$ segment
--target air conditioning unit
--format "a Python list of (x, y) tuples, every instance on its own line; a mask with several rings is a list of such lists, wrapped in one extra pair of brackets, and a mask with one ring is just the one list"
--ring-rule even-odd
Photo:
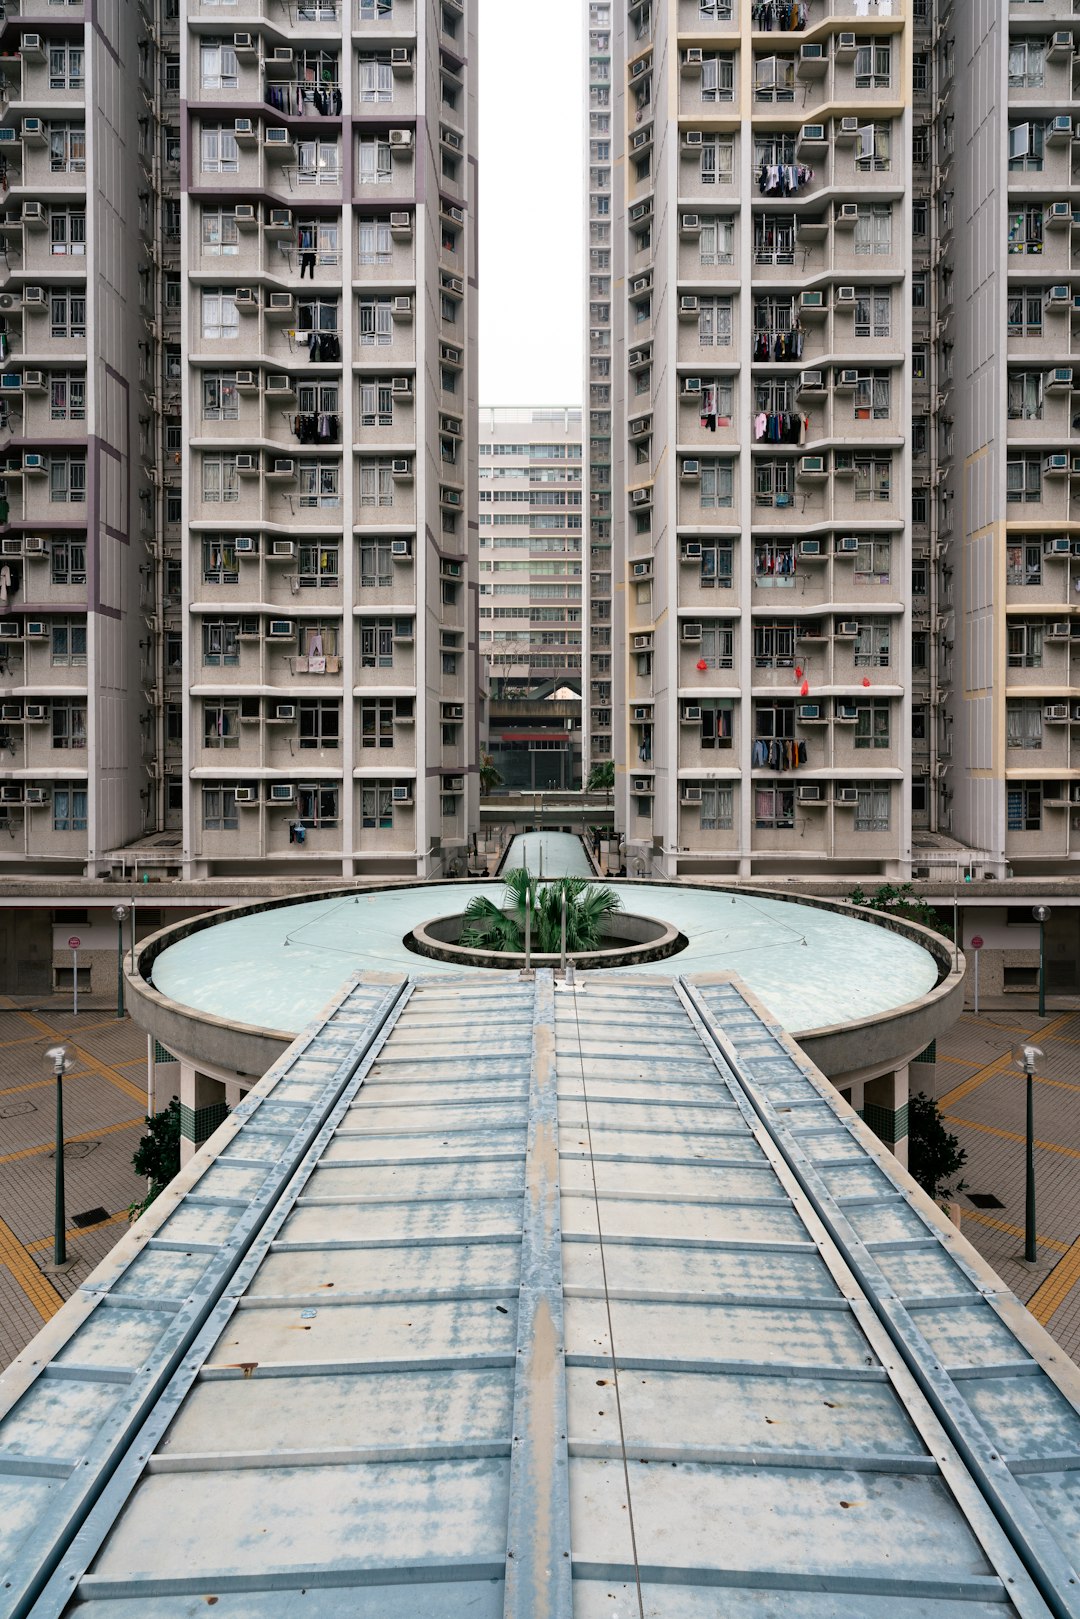
[(441, 289), (459, 298), (464, 295), (464, 281), (459, 277), (447, 274), (441, 274), (440, 279)]
[(23, 379), (21, 373), (5, 373), (0, 376), (0, 393), (21, 393), (23, 385)]
[(800, 62), (813, 64), (823, 62), (825, 55), (825, 51), (823, 45), (816, 43), (802, 45), (799, 52)]
[(839, 204), (835, 216), (837, 224), (855, 224), (858, 218), (858, 204), (849, 202)]
[(1072, 541), (1067, 537), (1048, 538), (1044, 543), (1044, 554), (1050, 556), (1070, 556), (1072, 552)]
[(402, 560), (411, 558), (412, 552), (412, 542), (408, 539), (393, 539), (391, 543), (391, 555), (393, 559)]
[(651, 417), (642, 417), (631, 420), (628, 431), (631, 438), (637, 438), (648, 434), (651, 429)]
[(274, 126), (266, 129), (264, 136), (264, 144), (269, 147), (280, 148), (291, 146), (292, 138), (288, 129), (283, 127)]
[(292, 48), (286, 47), (274, 47), (267, 60), (279, 66), (291, 66), (294, 60), (294, 52)]
[(413, 303), (411, 295), (394, 295), (392, 302), (392, 312), (394, 317), (399, 320), (411, 318), (413, 309)]
[(289, 292), (270, 291), (268, 301), (268, 312), (272, 314), (291, 314), (294, 306), (293, 294)]
[(5, 703), (0, 706), (0, 718), (4, 721), (19, 721), (22, 717), (22, 709), (20, 703)]
[(238, 536), (232, 541), (236, 555), (257, 555), (257, 542), (254, 536)]
[(823, 795), (821, 783), (810, 783), (797, 786), (796, 794), (797, 801), (801, 803), (823, 803)]
[(632, 636), (632, 646), (634, 651), (650, 651), (652, 648), (652, 636), (650, 632), (647, 634), (640, 634)]
[[(410, 618), (395, 618), (393, 625), (393, 637), (395, 641), (410, 642), (414, 640), (414, 621)], [(455, 650), (448, 642), (445, 650)]]
[(679, 315), (697, 317), (699, 310), (699, 299), (697, 295), (690, 295), (684, 294), (679, 297)]
[(21, 557), (23, 548), (21, 539), (17, 537), (0, 539), (0, 557)]
[(798, 720), (803, 723), (820, 721), (822, 717), (821, 705), (817, 703), (806, 703), (799, 705), (797, 713)]
[(28, 806), (43, 806), (49, 803), (50, 799), (49, 789), (41, 787), (26, 787), (25, 792), (25, 801)]
[(258, 308), (258, 298), (257, 289), (246, 287), (239, 287), (235, 290), (233, 302), (238, 310), (252, 310)]
[(41, 703), (26, 703), (24, 711), (24, 716), (27, 722), (38, 723), (46, 721), (49, 716), (49, 708), (47, 704)]
[(24, 633), (27, 639), (48, 639), (49, 631), (47, 622), (39, 620), (26, 620)]
[(803, 477), (825, 475), (825, 464), (824, 457), (820, 455), (808, 455), (799, 458), (798, 467), (798, 475)]
[(411, 49), (404, 47), (392, 47), (390, 54), (391, 70), (399, 74), (403, 74), (412, 70), (413, 58)]
[(691, 68), (700, 68), (703, 63), (703, 49), (699, 47), (689, 47), (683, 51), (682, 62), (684, 67)]
[(464, 791), (464, 777), (460, 775), (443, 778), (442, 789), (444, 792), (457, 794)]
[(700, 215), (692, 213), (681, 214), (680, 229), (683, 236), (693, 236), (700, 235), (702, 224)]
[(631, 224), (636, 224), (648, 219), (652, 216), (653, 208), (652, 198), (634, 204), (629, 211), (629, 217)]
[(860, 541), (858, 537), (850, 536), (842, 536), (837, 538), (835, 545), (835, 551), (839, 554), (846, 555), (855, 553), (859, 550)]
[(44, 61), (45, 53), (41, 35), (35, 32), (29, 32), (23, 34), (18, 42), (19, 55), (25, 60)]
[(44, 145), (46, 141), (45, 125), (40, 117), (27, 117), (22, 120), (21, 133), (24, 144), (33, 145)]
[(835, 373), (834, 387), (838, 389), (854, 389), (858, 382), (858, 370), (846, 368)]
[(268, 798), (271, 803), (290, 803), (294, 801), (295, 795), (295, 790), (292, 784), (276, 782), (271, 782), (269, 786)]
[(641, 488), (631, 491), (631, 503), (635, 506), (644, 506), (650, 504), (652, 499), (652, 493), (651, 488)]
[(1044, 472), (1049, 475), (1061, 474), (1069, 472), (1069, 458), (1067, 454), (1061, 453), (1055, 453), (1046, 457), (1044, 463)]
[(702, 545), (700, 541), (688, 541), (683, 543), (681, 550), (681, 560), (685, 562), (699, 562), (702, 555)]
[(412, 477), (412, 462), (409, 457), (393, 458), (391, 465), (392, 477), (399, 479), (406, 479)]
[(442, 363), (454, 367), (460, 367), (463, 362), (462, 350), (453, 344), (440, 344), (440, 359)]
[(836, 300), (837, 304), (853, 304), (856, 300), (856, 286), (844, 284), (837, 287), (836, 292)]
[(838, 701), (835, 706), (835, 719), (842, 723), (854, 723), (858, 718), (856, 705)]
[(859, 634), (859, 622), (845, 620), (836, 622), (834, 633), (835, 638), (853, 639)]
[(700, 644), (702, 637), (702, 625), (696, 622), (684, 621), (680, 628), (680, 641), (685, 644)]
[(653, 573), (653, 564), (651, 560), (634, 561), (631, 566), (631, 573), (633, 578), (651, 578)]
[(455, 703), (443, 703), (441, 710), (442, 720), (445, 722), (461, 722), (464, 718), (464, 705)]
[(271, 543), (270, 555), (277, 559), (291, 559), (295, 557), (295, 541), (274, 539)]
[(443, 145), (454, 151), (460, 151), (463, 145), (463, 141), (462, 137), (458, 132), (444, 127), (440, 131), (440, 139)]
[(1067, 201), (1059, 201), (1048, 204), (1044, 213), (1045, 222), (1049, 224), (1058, 223), (1072, 223), (1072, 205)]
[(858, 789), (850, 787), (842, 787), (835, 790), (834, 800), (837, 804), (848, 805), (855, 805), (858, 801)]
[(701, 468), (700, 460), (695, 458), (685, 458), (681, 461), (680, 470), (681, 479), (690, 480), (699, 479)]
[(21, 623), (18, 619), (9, 618), (0, 620), (0, 640), (16, 640), (22, 638), (22, 628)]
[(0, 144), (14, 144), (18, 142), (19, 138), (19, 134), (14, 128), (10, 127), (0, 128)]
[(465, 213), (463, 208), (459, 206), (448, 202), (442, 201), (440, 211), (443, 216), (456, 224), (464, 224)]
[(1070, 639), (1070, 626), (1068, 622), (1056, 622), (1050, 624), (1046, 632), (1046, 638), (1053, 640), (1066, 640)]
[(683, 784), (681, 795), (681, 801), (683, 805), (698, 804), (702, 803), (703, 792), (700, 785)]
[(681, 719), (683, 723), (692, 724), (700, 723), (702, 715), (702, 710), (700, 705), (694, 704), (684, 704), (681, 710)]
[(1071, 140), (1073, 136), (1073, 126), (1071, 116), (1067, 114), (1059, 114), (1054, 116), (1046, 133), (1046, 138), (1051, 141), (1062, 138)]
[(853, 56), (857, 48), (856, 36), (854, 32), (843, 31), (836, 36), (835, 47), (835, 55), (844, 57)]
[(45, 392), (46, 382), (45, 372), (34, 369), (24, 371), (22, 379), (24, 392)]
[(47, 216), (43, 204), (39, 201), (28, 201), (23, 203), (21, 213), (22, 223), (26, 225), (42, 225), (46, 222)]
[(440, 431), (448, 437), (461, 438), (463, 431), (463, 424), (461, 419), (450, 415), (440, 415)]
[(295, 703), (278, 703), (275, 707), (275, 718), (279, 721), (291, 721), (295, 720), (297, 711)]
[(286, 374), (268, 374), (265, 391), (267, 395), (292, 395), (295, 391), (295, 386), (291, 378)]
[(257, 474), (261, 468), (258, 454), (243, 452), (236, 455), (235, 460), (238, 474)]
[(291, 210), (284, 208), (271, 208), (266, 229), (272, 233), (277, 233), (291, 231), (293, 227), (293, 218)]
[(392, 129), (389, 133), (389, 146), (403, 151), (411, 149), (413, 142), (413, 132), (409, 129)]
[(699, 395), (703, 390), (703, 380), (699, 377), (688, 377), (683, 380), (682, 391), (684, 395)]
[(701, 147), (704, 143), (704, 133), (700, 130), (686, 130), (683, 136), (683, 144), (685, 148), (693, 149)]
[(390, 227), (392, 236), (412, 236), (412, 214), (405, 211), (395, 211), (390, 213)]
[(267, 477), (290, 479), (296, 477), (296, 462), (291, 458), (275, 458), (267, 473)]
[(1070, 718), (1070, 712), (1068, 703), (1047, 704), (1044, 708), (1044, 720), (1051, 722), (1068, 722)]
[(0, 803), (14, 805), (23, 804), (23, 789), (21, 784), (0, 786)]
[[(47, 305), (48, 301), (45, 289), (39, 286), (27, 286), (23, 288), (22, 303), (33, 309), (42, 309)], [(14, 301), (10, 307), (16, 307), (18, 303), (17, 295), (11, 295)]]
[(233, 48), (237, 53), (246, 54), (254, 52), (256, 48), (256, 38), (251, 32), (235, 32), (233, 36)]
[(257, 388), (257, 376), (252, 370), (240, 369), (235, 374), (236, 385), (239, 390), (251, 390)]
[(23, 456), (23, 471), (30, 474), (43, 475), (47, 470), (47, 461), (45, 456), (39, 453), (28, 453)]
[(448, 486), (440, 486), (439, 496), (441, 505), (450, 508), (460, 508), (463, 503), (463, 494), (461, 490)]
[(408, 784), (402, 785), (394, 785), (392, 789), (392, 802), (397, 803), (406, 804), (412, 802), (412, 787)]
[(651, 127), (647, 127), (633, 132), (630, 138), (630, 146), (632, 151), (639, 151), (651, 143), (653, 133)]
[(835, 132), (835, 139), (844, 142), (857, 138), (860, 125), (858, 116), (845, 116), (840, 119)]
[(1064, 390), (1071, 389), (1073, 385), (1073, 367), (1056, 367), (1050, 372), (1047, 382), (1047, 389)]
[(267, 632), (268, 638), (281, 639), (291, 639), (295, 634), (295, 625), (293, 621), (281, 619), (276, 620), (270, 619)]
[[(234, 135), (238, 145), (252, 145), (258, 136), (253, 120), (248, 117), (237, 117), (234, 122)], [(240, 205), (248, 208), (248, 224), (254, 217), (255, 211), (253, 205)], [(237, 223), (241, 222), (238, 216)]]
[(819, 289), (807, 290), (800, 293), (800, 307), (802, 311), (824, 309), (824, 293)]
[(234, 790), (234, 796), (237, 803), (245, 803), (250, 804), (258, 801), (258, 793), (257, 788), (250, 786), (237, 786)]
[(822, 541), (816, 538), (802, 539), (799, 543), (799, 555), (805, 557), (817, 557), (823, 555)]
[(1074, 50), (1073, 37), (1070, 31), (1063, 30), (1052, 33), (1047, 52), (1048, 56), (1057, 57), (1065, 56), (1072, 57)]
[(639, 58), (631, 65), (630, 74), (631, 80), (644, 76), (652, 67), (651, 55), (646, 55)]
[(823, 372), (819, 370), (812, 370), (802, 373), (799, 378), (798, 389), (801, 394), (816, 392), (823, 392), (825, 385)]
[(1072, 299), (1070, 286), (1062, 284), (1056, 284), (1049, 288), (1046, 295), (1046, 304), (1053, 305), (1071, 304)]
[(652, 278), (651, 274), (647, 274), (631, 279), (630, 291), (632, 296), (640, 295), (649, 293), (652, 288)]
[(825, 140), (825, 125), (818, 123), (803, 125), (797, 137), (797, 144), (801, 146), (824, 144)]

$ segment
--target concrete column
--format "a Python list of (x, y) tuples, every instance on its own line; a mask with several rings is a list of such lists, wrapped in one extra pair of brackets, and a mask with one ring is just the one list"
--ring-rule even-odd
[(906, 1168), (907, 1163), (909, 1075), (908, 1064), (865, 1083), (862, 1116), (870, 1128)]
[(203, 1074), (188, 1063), (180, 1063), (181, 1165), (185, 1165), (224, 1119), (229, 1111), (226, 1099), (226, 1088), (224, 1084)]

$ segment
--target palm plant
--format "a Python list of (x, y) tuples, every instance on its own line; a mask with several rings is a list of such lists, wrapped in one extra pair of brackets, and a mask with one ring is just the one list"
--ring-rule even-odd
[(599, 949), (609, 917), (620, 908), (620, 900), (611, 888), (590, 883), (587, 879), (564, 877), (542, 885), (523, 867), (506, 873), (502, 907), (485, 896), (475, 896), (468, 905), (459, 941), (463, 946), (496, 952), (524, 953), (527, 904), (532, 916), (531, 947), (541, 953), (558, 953), (561, 947), (562, 905), (566, 899), (566, 942), (568, 953)]

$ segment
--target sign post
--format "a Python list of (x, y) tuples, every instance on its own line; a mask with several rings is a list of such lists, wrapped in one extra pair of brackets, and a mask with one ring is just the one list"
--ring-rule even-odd
[(984, 942), (981, 936), (975, 935), (970, 939), (970, 945), (975, 955), (974, 968), (974, 1015), (978, 1017), (979, 1011), (979, 954)]
[(73, 935), (69, 937), (67, 943), (73, 954), (73, 1015), (77, 1015), (78, 1009), (78, 967), (77, 954), (81, 944), (81, 937)]

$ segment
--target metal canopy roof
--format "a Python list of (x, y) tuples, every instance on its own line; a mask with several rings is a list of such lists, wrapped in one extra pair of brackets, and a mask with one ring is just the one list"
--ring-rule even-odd
[(1080, 1537), (1080, 1375), (736, 980), (593, 977), (576, 993), (538, 976), (350, 982), (0, 1381), (0, 1613), (114, 1619), (218, 1613), (225, 1619), (496, 1619), (496, 1615), (690, 1619), (997, 1619), (1080, 1615), (1073, 1556)]

